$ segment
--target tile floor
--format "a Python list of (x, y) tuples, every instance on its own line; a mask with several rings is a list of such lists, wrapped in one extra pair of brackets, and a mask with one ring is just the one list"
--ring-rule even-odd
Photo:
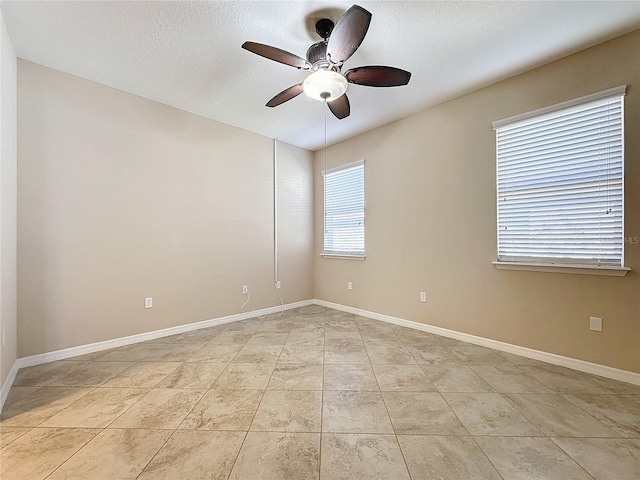
[(557, 479), (640, 480), (640, 388), (438, 336), (316, 306), (311, 306), (262, 319), (251, 319), (20, 370), (5, 405), (0, 422), (0, 476), (3, 480), (120, 479), (271, 479), (276, 480), (399, 479)]

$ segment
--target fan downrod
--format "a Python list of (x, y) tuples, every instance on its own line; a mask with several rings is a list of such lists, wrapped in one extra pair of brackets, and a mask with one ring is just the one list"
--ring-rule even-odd
[(324, 18), (317, 21), (315, 27), (316, 33), (326, 41), (332, 33), (334, 26), (334, 22), (328, 18)]

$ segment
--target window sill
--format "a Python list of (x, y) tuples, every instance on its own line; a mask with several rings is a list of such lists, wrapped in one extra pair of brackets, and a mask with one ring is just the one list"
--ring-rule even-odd
[(336, 259), (357, 260), (365, 260), (366, 256), (364, 255), (360, 255), (338, 254), (331, 254), (323, 253), (322, 252), (321, 257), (331, 259)]
[(527, 263), (505, 262), (494, 261), (493, 264), (498, 270), (509, 270), (528, 271), (589, 275), (614, 276), (621, 277), (626, 275), (631, 269), (627, 267), (598, 267), (578, 265), (546, 265)]

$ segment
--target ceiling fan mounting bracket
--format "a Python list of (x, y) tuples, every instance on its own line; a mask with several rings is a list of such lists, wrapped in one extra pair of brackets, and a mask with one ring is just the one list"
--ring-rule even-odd
[(322, 18), (316, 22), (315, 29), (317, 34), (326, 41), (332, 33), (334, 26), (334, 22), (327, 18)]

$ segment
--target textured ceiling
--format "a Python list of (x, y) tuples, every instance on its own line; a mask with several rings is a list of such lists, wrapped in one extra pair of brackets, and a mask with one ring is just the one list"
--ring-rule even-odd
[[(105, 2), (3, 1), (0, 5), (18, 57), (311, 150), (318, 150), (324, 143), (325, 105), (302, 95), (274, 109), (263, 106), (273, 95), (304, 79), (305, 73), (247, 52), (240, 47), (247, 40), (272, 45), (304, 57), (307, 47), (319, 40), (313, 29), (316, 20), (327, 15), (335, 21), (354, 2), (329, 0), (325, 1)], [(352, 115), (341, 121), (327, 115), (329, 143), (334, 143), (431, 106), (636, 29), (640, 28), (640, 1), (445, 2), (415, 1), (362, 1), (358, 3), (374, 15), (366, 38), (356, 54), (345, 64), (345, 68), (371, 64), (395, 66), (413, 72), (410, 84), (404, 87), (376, 88), (351, 85), (348, 92)]]

